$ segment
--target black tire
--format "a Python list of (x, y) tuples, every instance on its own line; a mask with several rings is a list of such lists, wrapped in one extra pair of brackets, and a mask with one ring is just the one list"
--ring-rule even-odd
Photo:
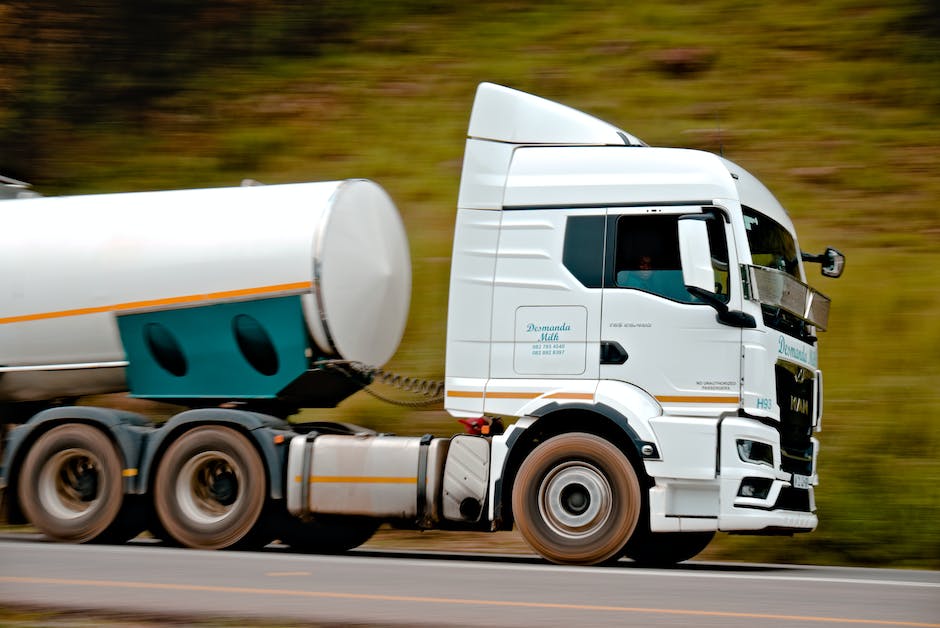
[(121, 536), (117, 529), (124, 496), (121, 458), (112, 443), (104, 433), (89, 425), (69, 424), (56, 427), (40, 437), (30, 449), (21, 468), (17, 485), (19, 503), (25, 517), (45, 535), (56, 541), (85, 543), (97, 540), (109, 540), (112, 535)]
[(552, 562), (563, 564), (597, 564), (619, 556), (637, 525), (642, 507), (640, 486), (633, 466), (620, 450), (611, 443), (591, 434), (573, 433), (556, 436), (541, 444), (525, 459), (518, 472), (512, 491), (512, 506), (516, 524), (528, 544), (537, 552)]
[(237, 546), (258, 546), (257, 529), (266, 501), (266, 478), (265, 469), (258, 453), (246, 437), (233, 429), (220, 426), (203, 426), (185, 433), (170, 445), (160, 461), (154, 484), (154, 505), (162, 530), (174, 540), (184, 546), (200, 549), (221, 549)]
[(166, 530), (161, 523), (157, 515), (154, 507), (151, 507), (152, 516), (148, 522), (146, 530), (150, 534), (152, 538), (158, 541), (163, 545), (172, 547), (180, 545)]
[(285, 544), (295, 551), (307, 553), (336, 554), (356, 548), (368, 541), (374, 534), (380, 524), (379, 520), (366, 517), (331, 515), (320, 515), (306, 522), (285, 512), (277, 521), (275, 535)]
[(136, 537), (147, 529), (153, 518), (153, 511), (145, 496), (125, 494), (121, 510), (114, 524), (104, 533), (93, 541), (97, 543), (122, 544)]
[(623, 554), (640, 565), (657, 567), (668, 566), (691, 559), (705, 549), (715, 535), (714, 531), (695, 532), (654, 533), (644, 530), (633, 535), (624, 550)]

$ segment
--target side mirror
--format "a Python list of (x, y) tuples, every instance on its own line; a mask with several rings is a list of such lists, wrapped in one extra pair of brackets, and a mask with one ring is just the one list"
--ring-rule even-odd
[(821, 271), (824, 276), (836, 278), (842, 275), (845, 263), (845, 256), (839, 251), (833, 248), (829, 247), (824, 254), (826, 258), (826, 262), (821, 266)]
[(697, 297), (713, 308), (717, 314), (717, 319), (721, 324), (741, 328), (756, 328), (756, 322), (753, 316), (737, 310), (730, 310), (727, 304), (723, 302), (715, 292), (715, 273), (713, 267), (707, 225), (707, 221), (716, 218), (711, 214), (691, 214), (678, 217), (679, 249), (684, 283), (689, 293)]
[(821, 274), (827, 277), (836, 278), (840, 277), (844, 271), (845, 261), (845, 257), (841, 252), (834, 248), (828, 247), (824, 253), (816, 255), (803, 253), (801, 255), (803, 261), (817, 263), (821, 264)]
[(678, 224), (679, 248), (684, 283), (686, 287), (713, 294), (715, 290), (715, 278), (711, 260), (708, 235), (706, 221), (711, 217), (706, 214), (693, 214), (679, 217)]

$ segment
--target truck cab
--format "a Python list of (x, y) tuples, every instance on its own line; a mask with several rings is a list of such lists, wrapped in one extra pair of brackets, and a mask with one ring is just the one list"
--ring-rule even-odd
[[(644, 522), (650, 533), (787, 533), (811, 531), (817, 524), (814, 488), (822, 402), (822, 376), (817, 361), (816, 332), (826, 328), (830, 300), (805, 284), (803, 260), (792, 221), (778, 201), (755, 177), (731, 161), (703, 151), (650, 147), (632, 135), (578, 111), (500, 86), (485, 84), (479, 87), (468, 133), (455, 234), (448, 323), (446, 409), (455, 416), (499, 415), (523, 418), (503, 435), (494, 437), (493, 456), (512, 475), (513, 450), (526, 448), (522, 427), (540, 441), (553, 434), (574, 429), (622, 432), (644, 489)], [(493, 470), (490, 495), (512, 482)], [(833, 249), (825, 261), (831, 275), (844, 261)], [(500, 519), (500, 503), (491, 501), (491, 517)]]

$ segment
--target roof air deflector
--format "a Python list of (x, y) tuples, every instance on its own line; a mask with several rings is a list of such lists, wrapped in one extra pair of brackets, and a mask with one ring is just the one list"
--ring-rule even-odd
[(641, 140), (604, 121), (570, 107), (523, 92), (491, 83), (481, 83), (478, 87), (471, 116), (468, 132), (469, 138), (519, 144), (646, 146)]

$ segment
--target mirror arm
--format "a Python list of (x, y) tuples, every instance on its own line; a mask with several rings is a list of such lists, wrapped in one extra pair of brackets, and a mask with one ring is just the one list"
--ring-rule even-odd
[(828, 261), (827, 255), (825, 253), (821, 254), (812, 254), (805, 252), (801, 251), (801, 260), (804, 262), (815, 263), (819, 263), (821, 264)]
[(753, 316), (742, 311), (734, 310), (730, 310), (727, 305), (718, 298), (715, 294), (694, 286), (686, 286), (686, 289), (694, 296), (700, 299), (715, 309), (717, 313), (716, 317), (719, 323), (733, 327), (752, 329), (758, 327)]

